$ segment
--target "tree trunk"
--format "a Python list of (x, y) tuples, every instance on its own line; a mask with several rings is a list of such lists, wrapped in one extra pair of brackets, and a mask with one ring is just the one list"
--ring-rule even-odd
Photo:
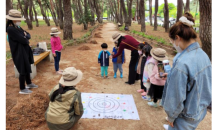
[(63, 29), (63, 13), (62, 0), (59, 0), (58, 6), (59, 8), (59, 13), (58, 11), (59, 15), (59, 23), (60, 29)]
[[(140, 26), (141, 22), (141, 15), (142, 11), (141, 10), (141, 6), (139, 4), (139, 12), (138, 23)], [(139, 0), (139, 2), (140, 2), (140, 1)]]
[(125, 25), (126, 26), (128, 26), (128, 22), (127, 13), (125, 6), (124, 0), (120, 0), (120, 1), (122, 8), (124, 17)]
[(190, 0), (186, 0), (185, 12), (190, 12)]
[(206, 53), (210, 59), (211, 61), (212, 59), (211, 51), (212, 47), (211, 40), (212, 34), (211, 36), (212, 32), (211, 25), (212, 20), (211, 22), (212, 16), (211, 18), (212, 10), (211, 8), (212, 4), (212, 0), (199, 0), (200, 8), (200, 37), (202, 45), (202, 48)]
[(50, 26), (50, 23), (45, 13), (41, 3), (41, 0), (38, 0), (38, 4), (39, 4), (41, 10), (41, 14), (42, 14), (47, 25), (48, 26)]
[[(100, 24), (101, 22), (102, 24), (103, 20), (101, 16), (101, 9), (99, 8), (101, 8), (99, 4), (98, 3), (99, 1), (98, 0), (94, 0), (94, 6), (96, 10), (97, 19)], [(102, 11), (102, 13), (103, 13), (103, 12)]]
[(150, 24), (152, 27), (152, 0), (149, 0), (149, 12)]
[(182, 16), (183, 12), (183, 0), (177, 0), (177, 20), (176, 21), (178, 22), (180, 17)]
[(31, 0), (29, 0), (29, 14), (30, 22), (34, 21), (33, 20), (33, 14), (32, 10), (33, 6), (33, 1)]
[(140, 9), (141, 13), (140, 13), (141, 27), (141, 32), (146, 32), (145, 21), (145, 7), (144, 0), (140, 0), (140, 4), (138, 5), (140, 5)]
[(165, 3), (164, 8), (164, 22), (165, 32), (168, 32), (169, 30), (169, 11), (168, 4), (168, 0), (164, 0)]
[(20, 0), (18, 0), (19, 8), (20, 6), (22, 17), (24, 14), (24, 13)]
[(128, 2), (129, 1), (128, 6), (128, 25), (131, 26), (132, 16), (132, 1), (134, 0), (128, 0), (126, 1)]
[(57, 15), (57, 22), (59, 25), (59, 18), (60, 20), (59, 13), (58, 0), (55, 0), (55, 8)]
[(39, 25), (37, 17), (37, 13), (35, 9), (35, 5), (33, 3), (33, 10), (35, 15), (36, 27), (39, 27)]
[(73, 39), (72, 32), (73, 34), (72, 29), (72, 23), (73, 25), (72, 20), (72, 14), (71, 5), (71, 1), (69, 0), (63, 0), (64, 17), (64, 27), (63, 32), (64, 32), (63, 36), (64, 34), (63, 39), (66, 40)]
[(120, 24), (123, 25), (124, 19), (123, 21), (122, 9), (121, 0), (118, 2), (120, 2), (120, 6), (119, 10), (120, 12)]
[(139, 1), (137, 0), (136, 3), (136, 18), (135, 21), (136, 19), (139, 25)]
[(158, 0), (155, 0), (155, 10), (154, 23), (154, 31), (157, 31), (157, 19), (158, 5)]
[[(54, 21), (56, 26), (58, 26), (58, 21), (57, 21), (56, 14), (54, 9), (54, 3), (53, 3), (53, 0), (50, 0), (50, 6), (49, 5), (47, 5), (50, 11), (54, 22)], [(50, 7), (50, 6), (52, 6)]]
[(14, 9), (13, 8), (11, 0), (6, 0), (6, 16), (8, 14), (10, 9)]
[(29, 2), (26, 0), (24, 0), (24, 6), (25, 4), (24, 9), (24, 16), (26, 20), (28, 27), (29, 30), (32, 30), (33, 28), (32, 23), (29, 19), (28, 16), (28, 12)]

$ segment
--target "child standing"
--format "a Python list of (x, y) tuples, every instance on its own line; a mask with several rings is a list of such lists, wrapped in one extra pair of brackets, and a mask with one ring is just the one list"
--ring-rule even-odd
[(108, 73), (109, 59), (110, 54), (111, 55), (109, 51), (107, 51), (108, 45), (106, 43), (102, 43), (104, 44), (101, 44), (102, 50), (99, 54), (98, 57), (98, 63), (100, 63), (101, 69), (101, 77), (104, 78), (104, 73), (105, 75), (105, 77), (108, 78)]
[(58, 34), (62, 33), (61, 32), (60, 33), (56, 27), (52, 27), (54, 28), (51, 28), (51, 34), (50, 32), (51, 38), (51, 47), (55, 62), (54, 61), (56, 73), (58, 74), (62, 74), (63, 71), (61, 70), (59, 70), (59, 64), (61, 55), (61, 51), (63, 47), (61, 44), (61, 41), (59, 36), (58, 38)]
[[(120, 78), (123, 78), (123, 73), (122, 64), (125, 63), (125, 53), (123, 49), (121, 56), (120, 54), (117, 58), (114, 58), (112, 59), (114, 72), (114, 78), (118, 77), (117, 76), (117, 70), (119, 67), (120, 74)], [(117, 47), (117, 43), (115, 43), (115, 47), (113, 49), (112, 56), (117, 54), (117, 52), (119, 48)]]
[(162, 97), (164, 86), (166, 81), (159, 77), (158, 64), (158, 63), (162, 63), (162, 61), (167, 59), (166, 52), (164, 49), (158, 48), (156, 48), (151, 50), (151, 54), (152, 58), (151, 57), (149, 61), (148, 62), (148, 69), (153, 71), (152, 72), (150, 76), (149, 77), (149, 78), (151, 85), (149, 89), (148, 94), (153, 100), (153, 102), (148, 102), (148, 104), (149, 106), (158, 107), (157, 103), (158, 99), (161, 99)]

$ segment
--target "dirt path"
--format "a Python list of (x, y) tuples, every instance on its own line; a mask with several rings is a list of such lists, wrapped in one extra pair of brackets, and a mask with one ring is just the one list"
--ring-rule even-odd
[[(126, 53), (127, 63), (123, 64), (124, 76), (123, 80), (119, 78), (115, 79), (113, 77), (113, 72), (112, 63), (110, 60), (109, 73), (109, 79), (102, 79), (100, 76), (100, 67), (97, 62), (97, 58), (98, 54), (101, 50), (100, 44), (104, 42), (108, 44), (108, 49), (111, 53), (114, 44), (111, 37), (117, 30), (115, 25), (111, 23), (106, 23), (108, 24), (104, 24), (103, 28), (96, 31), (97, 32), (101, 32), (101, 38), (92, 38), (98, 42), (98, 44), (87, 43), (76, 46), (70, 46), (63, 50), (62, 53), (60, 65), (60, 68), (63, 69), (69, 66), (73, 66), (76, 68), (81, 70), (84, 74), (83, 80), (77, 85), (77, 90), (78, 88), (81, 92), (92, 93), (100, 93), (123, 94), (132, 94), (139, 114), (140, 119), (139, 121), (131, 120), (124, 120), (102, 119), (82, 119), (70, 130), (137, 130), (163, 130), (163, 124), (167, 123), (165, 120), (166, 115), (163, 108), (153, 108), (148, 106), (146, 101), (141, 98), (141, 96), (135, 91), (141, 87), (138, 81), (136, 84), (131, 86), (125, 84), (124, 82), (127, 81), (128, 73), (128, 65), (130, 58), (130, 51), (127, 50)], [(7, 105), (6, 103), (7, 117), (14, 111), (19, 111), (19, 109), (15, 109), (17, 105), (21, 102), (19, 99), (22, 99), (22, 102), (28, 104), (28, 100), (32, 99), (32, 95), (42, 91), (49, 93), (52, 88), (59, 82), (60, 76), (55, 74), (54, 66), (53, 63), (49, 63), (48, 61), (43, 61), (37, 65), (37, 75), (33, 81), (35, 84), (39, 85), (39, 89), (33, 89), (33, 93), (30, 96), (26, 95), (19, 95), (19, 85), (18, 79), (14, 78), (13, 62), (12, 61), (7, 64), (6, 71), (7, 71), (6, 78), (6, 97)], [(208, 113), (205, 119), (199, 124), (198, 130), (207, 130), (211, 129), (211, 115), (212, 114)], [(41, 130), (49, 130), (44, 122), (40, 122), (34, 129)], [(89, 46), (90, 50), (79, 50), (80, 47), (85, 46)], [(10, 122), (11, 124), (11, 120), (7, 120), (7, 127)], [(171, 61), (173, 56), (170, 56)]]

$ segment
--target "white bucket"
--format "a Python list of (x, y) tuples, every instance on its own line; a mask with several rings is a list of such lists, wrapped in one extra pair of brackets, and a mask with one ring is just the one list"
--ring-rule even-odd
[(46, 42), (39, 42), (38, 45), (39, 43), (39, 48), (41, 48), (45, 50), (46, 51), (47, 51), (47, 47)]

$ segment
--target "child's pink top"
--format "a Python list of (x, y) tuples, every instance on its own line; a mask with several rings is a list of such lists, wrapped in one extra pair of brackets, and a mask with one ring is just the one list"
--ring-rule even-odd
[(148, 78), (150, 78), (150, 82), (155, 85), (162, 86), (164, 86), (166, 81), (161, 79), (158, 75), (158, 68), (157, 64), (158, 64), (157, 60), (156, 60), (152, 57), (149, 61), (149, 62), (154, 64), (154, 65), (151, 76)]
[(51, 46), (52, 52), (54, 55), (55, 51), (61, 51), (63, 47), (61, 44), (61, 41), (59, 37), (51, 37)]

